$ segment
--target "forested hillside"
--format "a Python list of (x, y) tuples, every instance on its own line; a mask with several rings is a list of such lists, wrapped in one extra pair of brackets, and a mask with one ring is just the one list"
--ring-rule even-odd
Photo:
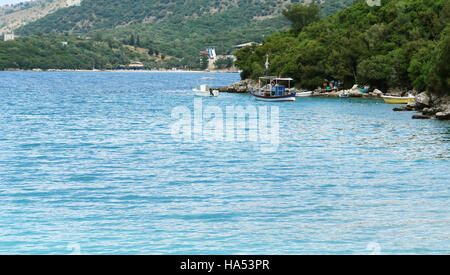
[(319, 3), (323, 2), (321, 14), (325, 17), (351, 5), (352, 0), (246, 0), (126, 0), (84, 0), (80, 6), (60, 10), (42, 19), (19, 30), (20, 34), (30, 34), (38, 32), (47, 33), (60, 33), (69, 31), (78, 32), (86, 32), (97, 29), (108, 29), (120, 26), (144, 23), (151, 23), (155, 24), (168, 19), (174, 22), (180, 22), (190, 19), (195, 19), (228, 11), (234, 11), (234, 18), (239, 18), (239, 23), (248, 22), (252, 20), (259, 21), (281, 15), (281, 11), (293, 3), (307, 3), (314, 1)]
[(238, 59), (236, 63), (243, 71), (242, 78), (256, 78), (265, 73), (264, 62), (268, 53), (271, 63), (268, 74), (293, 77), (297, 85), (306, 88), (315, 88), (321, 85), (325, 79), (344, 80), (348, 87), (354, 83), (367, 84), (383, 89), (395, 87), (414, 88), (420, 91), (426, 90), (434, 92), (449, 92), (450, 80), (450, 0), (381, 0), (381, 6), (368, 6), (365, 1), (359, 1), (349, 8), (325, 19), (319, 20), (317, 7), (311, 6), (307, 7), (293, 6), (288, 13), (296, 15), (290, 17), (295, 28), (268, 36), (263, 46), (253, 48), (247, 47), (237, 53)]
[[(101, 36), (106, 39), (118, 41), (125, 44), (137, 44), (152, 51), (157, 51), (180, 58), (189, 58), (188, 65), (197, 62), (199, 50), (207, 46), (212, 46), (218, 48), (220, 54), (229, 54), (232, 50), (232, 46), (241, 43), (250, 41), (261, 42), (265, 36), (278, 31), (289, 28), (290, 24), (282, 15), (282, 11), (286, 9), (293, 3), (304, 2), (308, 3), (312, 0), (214, 0), (163, 0), (84, 0), (80, 6), (62, 9), (18, 30), (19, 34), (26, 35), (40, 33), (87, 33), (93, 36)], [(317, 2), (323, 2), (321, 12), (324, 17), (350, 5), (352, 0), (313, 0)]]
[(37, 68), (42, 69), (113, 69), (136, 60), (142, 61), (148, 67), (157, 67), (161, 66), (161, 57), (148, 54), (146, 49), (132, 47), (115, 43), (110, 44), (102, 41), (88, 40), (73, 36), (57, 35), (34, 35), (21, 38), (14, 41), (0, 42), (0, 70), (11, 68), (22, 69), (33, 69)]
[[(80, 39), (91, 43), (102, 42), (111, 50), (127, 48), (138, 48), (140, 52), (147, 52), (137, 60), (153, 66), (169, 68), (174, 67), (196, 69), (200, 68), (199, 51), (206, 47), (216, 47), (219, 54), (231, 54), (235, 45), (251, 41), (261, 42), (270, 34), (290, 28), (290, 21), (281, 14), (294, 3), (312, 2), (308, 0), (196, 0), (83, 0), (80, 5), (61, 9), (38, 20), (16, 30), (16, 34), (30, 38), (36, 47), (39, 38), (51, 34), (54, 39), (76, 41)], [(325, 16), (349, 5), (352, 0), (313, 0), (322, 3), (320, 13)], [(11, 62), (23, 58), (19, 55), (14, 55), (17, 51), (11, 50), (8, 56), (0, 56), (0, 68), (22, 68), (23, 62)], [(50, 62), (62, 56), (53, 58), (50, 51), (43, 55), (51, 57), (45, 67), (57, 66), (66, 68), (67, 62)], [(108, 63), (97, 60), (96, 64), (118, 65), (117, 59), (108, 59)], [(17, 47), (14, 43), (2, 45), (4, 52), (8, 53), (8, 47)], [(31, 61), (26, 68), (37, 66)], [(86, 49), (80, 48), (79, 51), (87, 54)], [(24, 42), (20, 38), (16, 43), (20, 44)], [(78, 43), (71, 43), (71, 47), (76, 47)], [(83, 69), (89, 63), (83, 62)], [(21, 47), (26, 50), (26, 42)], [(46, 52), (47, 48), (40, 51)]]
[[(17, 31), (22, 34), (30, 34), (38, 32), (46, 33), (79, 32), (87, 32), (98, 29), (109, 29), (129, 25), (145, 23), (156, 24), (169, 19), (175, 22), (181, 22), (187, 20), (224, 12), (228, 10), (242, 10), (235, 17), (247, 22), (255, 17), (274, 16), (272, 15), (281, 14), (281, 9), (285, 7), (291, 1), (263, 0), (256, 1), (248, 0), (161, 0), (84, 0), (80, 6), (60, 10), (42, 19)], [(245, 18), (241, 17), (245, 11)]]
[(79, 4), (82, 0), (37, 0), (33, 1), (22, 2), (12, 5), (6, 5), (0, 7), (0, 35), (14, 30), (29, 23), (33, 22), (43, 17), (60, 9)]

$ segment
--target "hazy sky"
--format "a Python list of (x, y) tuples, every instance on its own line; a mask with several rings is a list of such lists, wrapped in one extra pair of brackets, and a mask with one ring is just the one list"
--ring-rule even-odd
[(25, 2), (27, 0), (0, 0), (0, 5), (11, 4), (13, 4), (21, 2)]

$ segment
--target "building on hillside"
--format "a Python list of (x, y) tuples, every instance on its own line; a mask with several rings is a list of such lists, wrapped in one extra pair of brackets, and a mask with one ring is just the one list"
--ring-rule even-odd
[(130, 64), (126, 66), (129, 69), (136, 70), (140, 70), (145, 68), (142, 62), (131, 62)]
[(81, 0), (66, 0), (66, 3), (68, 7), (75, 6), (80, 6), (81, 4)]
[(254, 43), (256, 46), (260, 46), (262, 45), (261, 43), (249, 42), (247, 43), (245, 43), (237, 45), (234, 46), (235, 49), (240, 49), (248, 46), (252, 46)]
[(207, 56), (209, 60), (210, 59), (216, 59), (217, 55), (216, 53), (216, 49), (214, 48), (205, 48), (204, 50), (200, 52), (200, 56), (202, 57), (203, 56)]
[(15, 38), (15, 37), (14, 33), (8, 33), (4, 34), (4, 41), (8, 41), (16, 39)]
[[(212, 47), (208, 47), (201, 51), (200, 52), (200, 61), (202, 64), (202, 60), (205, 55), (206, 55), (208, 64), (206, 69), (210, 71), (217, 69), (215, 63), (220, 59), (231, 59), (233, 62), (236, 61), (236, 57), (233, 55), (218, 55), (217, 52), (216, 48)], [(229, 69), (235, 69), (234, 65)]]
[(201, 61), (203, 56), (206, 56), (208, 59), (208, 64), (207, 69), (210, 70), (214, 70), (214, 63), (217, 59), (217, 57), (216, 48), (212, 47), (208, 47), (201, 51), (200, 54), (200, 63)]

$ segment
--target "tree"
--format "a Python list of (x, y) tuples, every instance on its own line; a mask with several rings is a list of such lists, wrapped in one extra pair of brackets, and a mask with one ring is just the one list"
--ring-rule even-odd
[(450, 26), (447, 26), (443, 32), (442, 31), (441, 38), (437, 45), (437, 51), (435, 57), (435, 67), (432, 69), (436, 76), (433, 80), (437, 82), (429, 83), (429, 87), (436, 92), (445, 92), (450, 95), (450, 65), (449, 67), (450, 61)]
[(202, 55), (200, 59), (200, 69), (202, 70), (206, 70), (208, 67), (209, 61), (207, 56), (203, 55)]
[(388, 88), (393, 73), (393, 69), (390, 63), (391, 59), (387, 56), (374, 56), (364, 60), (358, 64), (357, 70), (358, 76), (358, 83), (365, 84), (369, 84), (376, 87), (384, 88)]
[(141, 46), (140, 37), (138, 34), (136, 37), (136, 39), (135, 43), (137, 47), (140, 47)]
[(98, 32), (95, 32), (94, 36), (94, 40), (97, 41), (102, 41), (103, 39), (102, 33), (100, 31), (96, 31)]
[(216, 60), (214, 64), (216, 68), (221, 69), (231, 68), (233, 65), (233, 59), (226, 57), (228, 58), (220, 58), (217, 60)]
[(310, 3), (309, 5), (297, 4), (292, 5), (288, 10), (283, 10), (283, 15), (289, 19), (292, 23), (292, 27), (295, 32), (301, 32), (304, 27), (312, 23), (320, 20), (320, 11), (319, 6), (315, 3)]

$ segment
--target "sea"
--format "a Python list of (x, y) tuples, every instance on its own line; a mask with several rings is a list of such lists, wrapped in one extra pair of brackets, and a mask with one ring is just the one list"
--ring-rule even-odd
[[(412, 120), (412, 112), (392, 112), (394, 105), (385, 104), (382, 100), (341, 98), (297, 98), (297, 102), (258, 102), (249, 94), (222, 93), (216, 98), (195, 98), (192, 89), (201, 84), (217, 87), (233, 83), (241, 79), (237, 73), (89, 72), (0, 72), (0, 254), (257, 254), (450, 254), (450, 122), (434, 120)], [(256, 117), (244, 114), (242, 138), (222, 138), (230, 128), (227, 109), (239, 108), (256, 112)], [(265, 112), (271, 135), (260, 135), (250, 124), (261, 125)], [(249, 138), (256, 132), (256, 139)]]

